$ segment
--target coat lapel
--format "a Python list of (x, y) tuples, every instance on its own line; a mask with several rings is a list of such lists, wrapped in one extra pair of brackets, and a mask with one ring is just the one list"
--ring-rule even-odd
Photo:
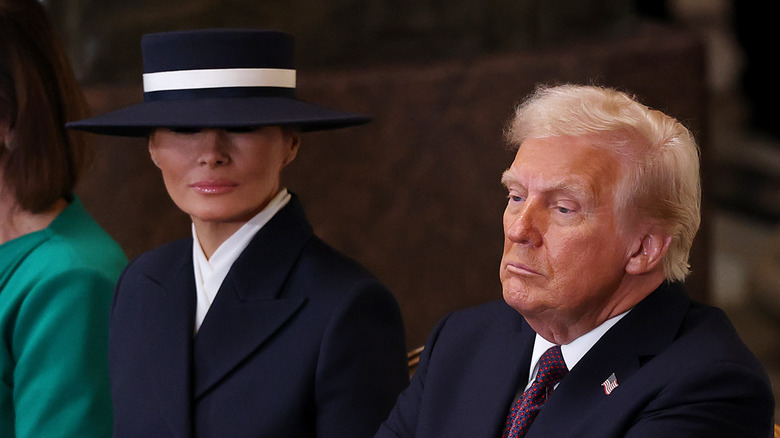
[[(157, 275), (153, 272), (142, 280), (141, 290), (147, 294), (146, 299), (141, 301), (142, 308), (136, 313), (142, 320), (138, 327), (138, 341), (146, 346), (148, 360), (140, 364), (146, 368), (162, 415), (176, 436), (186, 437), (191, 435), (191, 348), (195, 306), (195, 289), (191, 258), (188, 253), (178, 257), (185, 261), (173, 270), (174, 274)], [(191, 249), (191, 244), (186, 246)]]
[[(522, 317), (517, 313), (517, 323), (513, 335), (509, 338), (510, 342), (502, 346), (501, 350), (496, 350), (496, 355), (486, 357), (485, 363), (493, 363), (492, 367), (484, 367), (487, 372), (482, 379), (482, 386), (474, 400), (475, 408), (484, 411), (488, 415), (482, 416), (477, 421), (484, 421), (484, 424), (479, 424), (476, 430), (491, 431), (490, 436), (500, 436), (503, 431), (508, 414), (518, 392), (523, 390), (526, 384), (530, 368), (530, 359), (533, 348), (533, 340), (535, 333)], [(512, 308), (512, 312), (517, 312)]]
[(307, 241), (312, 237), (312, 231), (299, 202), (294, 195), (290, 202), (262, 228), (232, 266), (195, 338), (193, 349), (194, 371), (194, 397), (198, 397), (217, 383), (264, 343), (304, 305), (307, 297), (297, 296), (283, 296), (282, 291), (287, 279)]
[(447, 393), (436, 408), (447, 421), (443, 424), (432, 424), (420, 430), (433, 431), (444, 436), (501, 436), (508, 413), (516, 393), (524, 386), (527, 380), (533, 343), (534, 332), (517, 312), (507, 306), (501, 311), (506, 313), (493, 315), (494, 326), (498, 331), (491, 332), (481, 339), (477, 350), (461, 348), (463, 340), (460, 336), (452, 344), (458, 349), (452, 356), (436, 358), (435, 351), (439, 346), (433, 345), (434, 361), (445, 361), (442, 366), (453, 372), (434, 376), (437, 371), (433, 367), (428, 378), (436, 378), (435, 387), (447, 389)]
[[(620, 384), (625, 385), (638, 370), (673, 341), (690, 303), (688, 297), (676, 286), (664, 285), (652, 293), (603, 336), (568, 374), (556, 389), (537, 417), (528, 433), (526, 438), (554, 436), (576, 436), (575, 431), (593, 418), (588, 412), (597, 412), (608, 397), (601, 384), (614, 372)], [(657, 323), (664, 320), (664, 324)]]

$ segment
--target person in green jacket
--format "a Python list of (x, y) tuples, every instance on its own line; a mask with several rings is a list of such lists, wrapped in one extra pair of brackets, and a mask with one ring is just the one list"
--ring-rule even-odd
[(87, 115), (87, 105), (51, 23), (40, 3), (35, 0), (0, 0), (0, 438), (107, 437), (111, 434), (112, 412), (108, 379), (107, 356), (108, 317), (113, 288), (127, 260), (121, 248), (90, 216), (74, 193), (74, 187), (89, 155), (84, 139), (77, 133), (64, 131), (64, 123)]

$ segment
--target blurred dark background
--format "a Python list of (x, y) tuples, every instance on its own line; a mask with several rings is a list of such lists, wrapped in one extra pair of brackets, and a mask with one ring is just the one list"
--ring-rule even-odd
[[(577, 82), (613, 86), (635, 94), (641, 102), (677, 117), (693, 130), (701, 144), (705, 195), (703, 226), (695, 243), (689, 289), (693, 297), (725, 307), (746, 340), (775, 376), (780, 366), (780, 244), (780, 147), (773, 86), (766, 79), (772, 57), (766, 50), (778, 42), (765, 13), (752, 2), (720, 0), (198, 0), (44, 0), (61, 30), (73, 63), (96, 114), (142, 101), (140, 35), (151, 32), (209, 27), (265, 27), (296, 34), (299, 97), (337, 108), (372, 114), (376, 120), (368, 126), (304, 135), (301, 152), (284, 176), (284, 183), (301, 197), (318, 235), (365, 265), (394, 291), (405, 317), (409, 349), (423, 343), (435, 323), (447, 312), (501, 297), (498, 269), (502, 245), (501, 217), (506, 197), (498, 179), (513, 157), (505, 150), (501, 133), (514, 105), (540, 83)], [(95, 136), (99, 160), (78, 191), (91, 212), (124, 247), (129, 257), (190, 232), (189, 220), (172, 205), (142, 140)]]

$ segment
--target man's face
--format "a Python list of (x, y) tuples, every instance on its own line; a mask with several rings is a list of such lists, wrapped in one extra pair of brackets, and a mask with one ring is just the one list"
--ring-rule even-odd
[(558, 324), (599, 325), (611, 311), (625, 298), (618, 290), (625, 273), (624, 269), (630, 257), (630, 239), (620, 228), (615, 206), (615, 189), (621, 177), (621, 167), (617, 158), (611, 153), (594, 149), (587, 138), (553, 137), (526, 140), (519, 149), (511, 166), (504, 174), (502, 180), (508, 190), (508, 202), (503, 218), (505, 239), (500, 271), (504, 300), (526, 317)]

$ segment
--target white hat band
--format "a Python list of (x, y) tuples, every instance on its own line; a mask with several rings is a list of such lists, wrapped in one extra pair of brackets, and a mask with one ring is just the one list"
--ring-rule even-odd
[(296, 70), (290, 69), (256, 68), (237, 68), (235, 69), (207, 69), (168, 71), (143, 74), (143, 80), (144, 92), (213, 88), (248, 87), (265, 87), (296, 88)]

